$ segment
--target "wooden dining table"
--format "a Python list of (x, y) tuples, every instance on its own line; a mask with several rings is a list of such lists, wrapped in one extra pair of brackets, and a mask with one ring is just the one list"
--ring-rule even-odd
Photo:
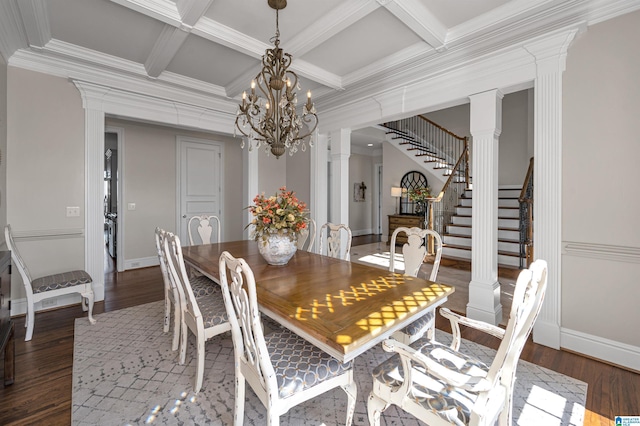
[(254, 274), (260, 310), (274, 320), (302, 337), (342, 362), (350, 361), (400, 329), (444, 303), (454, 291), (454, 287), (423, 279), (390, 272), (384, 269), (298, 250), (287, 265), (275, 266), (267, 264), (259, 253), (257, 242), (245, 240), (215, 244), (188, 246), (183, 247), (184, 262), (219, 283), (219, 257), (222, 252), (227, 251), (236, 258), (244, 258)]

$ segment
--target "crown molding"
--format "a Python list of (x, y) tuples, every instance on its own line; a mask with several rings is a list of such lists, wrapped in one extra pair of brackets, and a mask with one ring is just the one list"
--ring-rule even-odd
[(51, 32), (48, 17), (48, 13), (45, 0), (20, 0), (18, 3), (23, 24), (26, 32), (29, 46), (39, 48), (46, 46), (44, 45), (51, 40)]
[(27, 36), (22, 27), (17, 24), (21, 22), (20, 11), (16, 0), (8, 0), (6, 1), (0, 1), (0, 53), (4, 59), (4, 63), (9, 63), (9, 59), (17, 50), (29, 47)]
[(418, 42), (413, 45), (399, 51), (395, 53), (348, 74), (343, 77), (343, 84), (348, 87), (362, 81), (395, 69), (403, 64), (407, 64), (412, 63), (425, 57), (432, 56), (436, 54), (434, 50), (423, 42)]
[(84, 109), (98, 111), (118, 117), (148, 121), (194, 129), (211, 131), (226, 134), (232, 134), (235, 119), (235, 111), (222, 111), (191, 104), (176, 102), (170, 99), (157, 98), (146, 94), (129, 92), (76, 79), (71, 80), (81, 93)]
[(176, 0), (176, 6), (179, 13), (181, 17), (183, 24), (193, 27), (208, 9), (213, 1), (214, 0)]
[(615, 1), (607, 0), (597, 0), (591, 2), (592, 7), (590, 8), (586, 17), (589, 25), (592, 25), (598, 23), (629, 13), (640, 10), (640, 3), (636, 0), (619, 0)]
[[(218, 97), (219, 93), (224, 93), (223, 89), (218, 89), (216, 93), (210, 91), (197, 91), (183, 84), (178, 84), (181, 78), (174, 74), (164, 75), (162, 79), (148, 80), (142, 72), (136, 75), (119, 72), (87, 64), (81, 64), (63, 57), (52, 56), (41, 53), (37, 54), (28, 50), (19, 50), (10, 58), (9, 65), (64, 78), (80, 80), (117, 89), (134, 93), (143, 93), (158, 98), (202, 107), (227, 113), (235, 113), (237, 106), (230, 100)], [(199, 82), (188, 79), (196, 87), (206, 88)]]
[(153, 18), (170, 25), (178, 27), (183, 23), (176, 3), (169, 0), (109, 0), (122, 6), (140, 13)]

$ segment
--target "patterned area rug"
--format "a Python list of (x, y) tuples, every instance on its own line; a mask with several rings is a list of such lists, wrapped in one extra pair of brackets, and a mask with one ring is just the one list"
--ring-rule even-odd
[[(84, 319), (78, 319), (75, 324), (72, 409), (72, 424), (77, 425), (132, 425), (147, 424), (170, 425), (231, 425), (233, 421), (234, 397), (234, 375), (233, 346), (228, 332), (207, 342), (205, 373), (203, 388), (197, 395), (192, 391), (195, 372), (195, 340), (191, 334), (185, 366), (177, 364), (177, 352), (171, 351), (172, 332), (166, 334), (162, 333), (163, 302), (160, 301), (95, 316), (98, 323), (92, 326)], [(520, 361), (514, 399), (514, 425), (582, 425), (587, 387), (585, 383), (524, 361)], [(293, 408), (280, 418), (283, 425), (334, 425), (345, 424), (347, 395), (339, 388)], [(368, 425), (366, 401), (371, 388), (371, 371), (390, 355), (382, 350), (379, 345), (355, 360), (355, 376), (358, 383), (358, 400), (353, 425)], [(245, 411), (245, 425), (266, 425), (266, 409), (247, 385)], [(383, 413), (382, 425), (421, 425), (417, 419), (392, 406)], [(463, 349), (489, 363), (495, 352), (491, 349), (469, 342), (463, 342)], [(445, 343), (450, 335), (438, 331), (437, 339)]]

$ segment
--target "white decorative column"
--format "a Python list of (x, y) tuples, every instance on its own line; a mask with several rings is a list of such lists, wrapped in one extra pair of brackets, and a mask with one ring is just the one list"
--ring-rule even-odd
[(466, 313), (468, 317), (497, 325), (502, 321), (502, 306), (500, 302), (500, 285), (498, 278), (498, 193), (499, 136), (501, 132), (502, 102), (503, 94), (497, 89), (470, 96), (470, 130), (473, 140), (472, 162), (473, 170), (472, 246), (472, 274), (469, 286), (469, 300)]
[[(105, 115), (102, 110), (92, 108), (85, 103), (85, 162), (88, 166), (85, 170), (86, 197), (85, 202), (85, 269), (93, 279), (94, 301), (103, 301), (105, 292), (104, 283), (104, 209), (103, 201), (104, 195), (104, 149)], [(96, 242), (102, 242), (98, 246)]]
[(534, 56), (536, 63), (536, 75), (534, 93), (534, 252), (534, 258), (546, 260), (548, 265), (548, 279), (545, 300), (533, 331), (534, 342), (555, 348), (560, 348), (561, 319), (561, 256), (562, 234), (562, 74), (565, 70), (567, 50), (578, 30), (571, 30), (525, 46), (526, 50)]
[[(258, 194), (259, 188), (258, 182), (259, 170), (259, 162), (258, 156), (261, 151), (257, 149), (249, 150), (249, 142), (245, 137), (245, 147), (242, 151), (242, 157), (244, 173), (243, 176), (243, 198), (245, 206), (253, 205), (253, 198)], [(253, 216), (247, 208), (244, 212), (244, 223), (248, 224), (253, 220)], [(251, 228), (246, 228), (243, 233), (243, 237), (246, 239), (250, 239)]]
[[(349, 225), (349, 173), (350, 141), (351, 129), (341, 129), (330, 133), (331, 159), (331, 170), (332, 174), (331, 181), (331, 210), (329, 220), (334, 223), (339, 224), (345, 224)], [(346, 248), (342, 247), (343, 251)]]
[(311, 185), (309, 207), (311, 218), (315, 220), (317, 225), (316, 234), (316, 238), (318, 237), (319, 227), (328, 221), (328, 134), (324, 133), (320, 134), (316, 129), (315, 148), (311, 150), (310, 179)]

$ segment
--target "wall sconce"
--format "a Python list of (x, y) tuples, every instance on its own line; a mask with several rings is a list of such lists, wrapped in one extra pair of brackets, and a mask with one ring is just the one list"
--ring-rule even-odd
[(402, 197), (403, 192), (401, 187), (391, 187), (391, 196), (399, 199), (397, 204), (396, 202), (395, 211), (396, 216), (398, 213), (398, 203), (400, 202), (400, 198)]

